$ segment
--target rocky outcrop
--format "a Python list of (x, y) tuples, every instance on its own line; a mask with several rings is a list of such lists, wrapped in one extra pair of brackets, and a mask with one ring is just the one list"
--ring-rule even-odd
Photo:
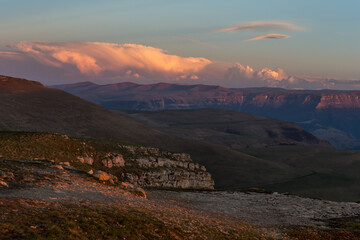
[(87, 173), (96, 179), (101, 182), (107, 182), (112, 185), (118, 186), (123, 189), (128, 191), (138, 196), (143, 198), (147, 198), (146, 192), (140, 187), (137, 187), (130, 183), (118, 181), (118, 179), (117, 177), (113, 175), (100, 170), (95, 172), (92, 172), (92, 169), (90, 173), (90, 171)]
[(214, 181), (213, 181), (210, 173), (206, 172), (206, 168), (203, 166), (193, 162), (189, 154), (181, 153), (177, 153), (163, 152), (156, 148), (129, 146), (121, 146), (128, 151), (130, 156), (128, 160), (125, 160), (125, 166), (130, 167), (138, 166), (140, 171), (134, 172), (124, 172), (121, 177), (129, 182), (139, 186), (162, 187), (171, 188), (194, 189), (214, 189)]
[(196, 189), (214, 189), (214, 182), (210, 173), (207, 172), (205, 166), (193, 162), (189, 154), (183, 153), (173, 153), (150, 147), (126, 145), (119, 145), (119, 152), (111, 152), (103, 154), (102, 157), (88, 156), (78, 156), (77, 160), (84, 164), (92, 165), (95, 167), (100, 165), (108, 169), (103, 171), (91, 170), (87, 173), (100, 181), (109, 181), (111, 184), (120, 180), (136, 186), (156, 187), (167, 188)]
[(121, 154), (113, 153), (108, 153), (105, 158), (101, 161), (103, 165), (109, 168), (116, 167), (121, 167), (125, 166), (125, 161), (122, 155)]
[(93, 165), (94, 162), (94, 158), (89, 156), (78, 156), (77, 159), (82, 163), (88, 164), (89, 165)]
[(89, 171), (88, 173), (100, 181), (107, 181), (116, 182), (117, 178), (121, 180), (137, 186), (171, 188), (194, 189), (214, 189), (214, 182), (210, 173), (206, 172), (206, 167), (193, 162), (189, 154), (181, 153), (170, 153), (156, 148), (140, 146), (119, 145), (119, 153), (110, 152), (96, 159), (96, 157), (82, 156), (76, 157), (81, 163), (96, 166), (100, 165), (109, 169), (102, 171)]
[(128, 173), (124, 173), (123, 175), (128, 181), (136, 184), (141, 186), (162, 187), (170, 188), (193, 189), (214, 189), (214, 182), (208, 172), (195, 172), (177, 169), (171, 169), (165, 170), (163, 170), (143, 172), (138, 174)]
[(116, 179), (116, 177), (103, 171), (100, 170), (95, 172), (92, 175), (92, 176), (100, 181), (109, 181), (113, 179)]

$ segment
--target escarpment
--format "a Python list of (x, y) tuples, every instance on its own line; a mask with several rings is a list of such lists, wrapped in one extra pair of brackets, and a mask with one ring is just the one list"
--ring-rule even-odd
[(214, 182), (212, 179), (211, 174), (207, 172), (205, 167), (193, 162), (189, 154), (181, 153), (171, 153), (155, 148), (139, 146), (119, 145), (119, 148), (123, 154), (115, 153), (106, 153), (104, 157), (101, 157), (96, 160), (88, 156), (80, 156), (76, 158), (83, 164), (97, 166), (101, 165), (101, 168), (105, 168), (109, 172), (116, 174), (118, 178), (122, 180), (138, 186), (147, 187), (173, 188), (190, 189), (214, 189)]
[(214, 189), (214, 182), (211, 177), (211, 174), (207, 172), (205, 167), (193, 162), (189, 154), (181, 153), (176, 153), (162, 152), (156, 148), (137, 147), (129, 146), (124, 146), (132, 155), (127, 162), (125, 159), (125, 166), (133, 167), (138, 166), (140, 170), (136, 173), (123, 173), (123, 177), (130, 182), (141, 186), (162, 187), (166, 187), (188, 189)]

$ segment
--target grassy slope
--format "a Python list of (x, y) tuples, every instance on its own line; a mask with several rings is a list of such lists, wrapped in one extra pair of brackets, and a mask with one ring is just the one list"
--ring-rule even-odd
[(306, 176), (279, 183), (261, 186), (275, 191), (284, 192), (289, 192), (312, 197), (318, 197), (328, 199), (346, 201), (356, 201), (360, 200), (360, 191), (358, 187), (360, 183), (360, 178), (359, 174), (360, 168), (360, 151), (339, 150), (326, 148), (319, 148), (308, 146), (299, 147), (289, 146), (280, 146), (276, 147), (268, 148), (241, 149), (240, 151), (250, 155), (278, 163), (283, 163), (301, 169), (313, 172)]
[[(283, 137), (271, 138), (266, 134), (266, 130), (279, 131), (284, 122), (244, 113), (237, 113), (226, 110), (203, 109), (205, 110), (180, 110), (153, 112), (116, 111), (157, 129), (173, 135), (210, 142), (231, 146), (247, 156), (248, 162), (255, 158), (257, 165), (263, 167), (257, 169), (247, 165), (245, 159), (241, 161), (242, 166), (229, 156), (227, 160), (229, 170), (233, 166), (243, 167), (242, 176), (236, 176), (238, 183), (227, 183), (226, 187), (235, 188), (243, 188), (242, 177), (250, 178), (263, 177), (267, 175), (279, 175), (278, 179), (268, 177), (268, 183), (256, 185), (254, 180), (254, 186), (281, 192), (289, 192), (308, 196), (335, 200), (354, 201), (360, 200), (360, 191), (357, 186), (360, 182), (360, 151), (338, 150), (318, 145), (271, 146), (272, 143), (286, 142)], [(226, 134), (225, 129), (232, 129), (244, 133), (238, 135)], [(277, 169), (272, 169), (270, 162), (274, 164), (279, 164)], [(216, 168), (217, 161), (208, 163)], [(260, 147), (265, 143), (271, 145), (266, 147)], [(225, 170), (221, 177), (227, 178)], [(287, 178), (285, 174), (292, 173), (291, 177)], [(243, 148), (249, 145), (254, 146), (249, 148)], [(297, 175), (292, 172), (296, 168)]]
[(222, 109), (199, 109), (195, 110), (173, 110), (149, 112), (150, 111), (128, 111), (112, 110), (119, 114), (130, 118), (170, 135), (190, 139), (221, 145), (231, 148), (252, 147), (259, 147), (277, 145), (285, 145), (295, 144), (299, 145), (306, 144), (320, 144), (324, 145), (324, 143), (299, 127), (294, 123), (271, 119), (247, 113), (238, 112)]

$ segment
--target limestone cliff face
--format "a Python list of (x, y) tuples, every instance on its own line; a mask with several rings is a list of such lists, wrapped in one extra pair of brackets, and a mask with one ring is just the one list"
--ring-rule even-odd
[(193, 162), (189, 154), (181, 153), (175, 153), (163, 152), (156, 148), (139, 147), (131, 146), (124, 146), (129, 152), (130, 157), (125, 161), (125, 166), (131, 167), (138, 166), (140, 171), (136, 173), (123, 173), (123, 177), (127, 181), (140, 186), (163, 187), (167, 187), (187, 189), (214, 189), (214, 182), (212, 179), (211, 174), (207, 172), (205, 167)]
[(353, 93), (348, 93), (328, 94), (323, 94), (317, 106), (316, 105), (316, 109), (326, 109), (330, 108), (337, 109), (360, 109), (360, 95), (357, 93), (351, 92)]
[(78, 157), (77, 160), (84, 164), (93, 165), (100, 164), (122, 180), (138, 186), (147, 187), (161, 187), (170, 188), (193, 189), (214, 189), (214, 182), (210, 173), (207, 172), (205, 167), (193, 162), (189, 154), (164, 152), (156, 148), (137, 146), (123, 145), (119, 146), (122, 150), (123, 154), (117, 153), (108, 153), (101, 159), (95, 160), (91, 157), (87, 156)]

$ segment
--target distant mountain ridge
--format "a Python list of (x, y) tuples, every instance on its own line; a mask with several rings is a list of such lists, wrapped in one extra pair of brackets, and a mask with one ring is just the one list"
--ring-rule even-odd
[(110, 109), (153, 110), (180, 109), (217, 108), (221, 108), (251, 113), (277, 119), (294, 122), (319, 137), (329, 141), (338, 148), (351, 149), (360, 149), (360, 108), (360, 91), (318, 90), (289, 90), (278, 88), (255, 88), (233, 89), (209, 85), (186, 85), (163, 83), (144, 85), (132, 83), (123, 83), (100, 85), (88, 82), (73, 84), (53, 86), (91, 101)]

